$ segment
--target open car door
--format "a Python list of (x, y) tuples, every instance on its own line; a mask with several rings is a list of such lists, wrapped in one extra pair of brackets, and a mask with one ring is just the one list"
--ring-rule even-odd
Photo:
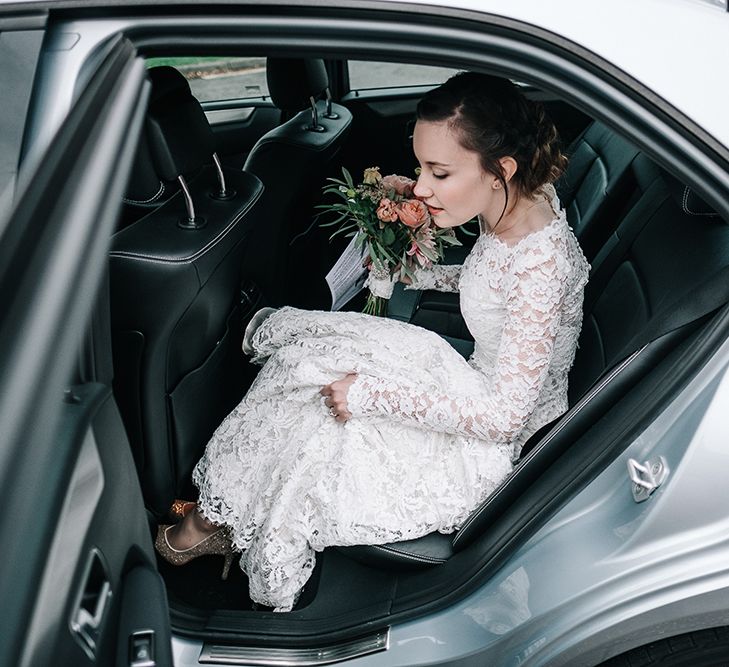
[(165, 590), (157, 571), (134, 463), (112, 394), (107, 279), (107, 252), (142, 121), (147, 94), (144, 64), (127, 40), (117, 36), (98, 57), (97, 65), (77, 92), (73, 106), (43, 155), (27, 159), (20, 177), (14, 210), (0, 220), (0, 420), (0, 483), (2, 502), (0, 509), (0, 599), (3, 603), (0, 666), (95, 665), (171, 666), (169, 621)]

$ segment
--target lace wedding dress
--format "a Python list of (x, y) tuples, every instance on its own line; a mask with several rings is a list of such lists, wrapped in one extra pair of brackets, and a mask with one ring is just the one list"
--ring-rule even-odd
[[(249, 342), (262, 368), (244, 399), (218, 427), (192, 477), (200, 492), (199, 505), (204, 517), (229, 527), (234, 544), (242, 551), (241, 566), (248, 575), (252, 600), (284, 612), (291, 609), (314, 567), (316, 552), (332, 545), (378, 544), (415, 538), (433, 531), (453, 532), (512, 470), (512, 463), (529, 435), (567, 409), (567, 373), (572, 364), (581, 325), (583, 290), (590, 269), (552, 191), (555, 216), (551, 223), (511, 246), (492, 235), (481, 235), (462, 266), (440, 266), (418, 272), (413, 288), (459, 291), (462, 314), (475, 340), (475, 349), (468, 363), (439, 335), (411, 324), (352, 312), (306, 311), (286, 306), (274, 312), (259, 325)], [(331, 417), (318, 390), (351, 371), (359, 374), (347, 393), (352, 418), (342, 425)]]

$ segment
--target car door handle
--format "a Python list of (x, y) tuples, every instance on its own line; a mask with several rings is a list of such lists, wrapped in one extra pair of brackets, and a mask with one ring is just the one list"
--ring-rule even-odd
[(70, 626), (73, 636), (91, 659), (95, 659), (96, 651), (99, 643), (99, 639), (110, 604), (112, 595), (112, 588), (100, 552), (93, 547), (88, 561), (83, 579), (83, 585), (78, 595), (70, 621)]

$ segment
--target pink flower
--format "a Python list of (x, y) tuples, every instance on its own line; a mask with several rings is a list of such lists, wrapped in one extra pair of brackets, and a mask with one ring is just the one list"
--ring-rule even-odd
[(422, 226), (416, 232), (409, 250), (405, 253), (413, 258), (423, 267), (429, 267), (432, 263), (432, 256), (435, 252), (435, 239), (433, 231), (429, 226)]
[(400, 175), (392, 174), (382, 178), (381, 185), (387, 190), (393, 189), (397, 195), (403, 196), (408, 198), (413, 196), (413, 191), (416, 181)]
[(379, 203), (376, 213), (378, 219), (384, 222), (395, 222), (398, 218), (398, 214), (395, 203), (385, 196)]
[(432, 263), (422, 252), (417, 242), (418, 241), (413, 240), (410, 248), (406, 252), (407, 255), (413, 257), (418, 263), (422, 267), (427, 267)]
[(417, 230), (415, 237), (419, 246), (419, 247), (429, 249), (435, 252), (435, 237), (433, 230), (430, 226), (424, 226)]
[(397, 211), (400, 221), (407, 226), (413, 228), (419, 227), (429, 221), (429, 213), (426, 205), (422, 201), (415, 199), (408, 199), (397, 206)]

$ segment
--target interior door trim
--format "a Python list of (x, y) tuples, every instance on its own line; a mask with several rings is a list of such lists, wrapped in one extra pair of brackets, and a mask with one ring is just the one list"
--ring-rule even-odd
[(65, 602), (69, 596), (77, 564), (83, 559), (82, 552), (85, 538), (104, 487), (104, 474), (96, 440), (91, 429), (87, 429), (73, 473), (67, 495), (60, 510), (57, 526), (51, 547), (48, 553), (48, 565), (38, 588), (34, 614), (27, 633), (22, 657), (19, 663), (20, 667), (29, 667), (43, 662), (52, 653), (52, 647), (47, 644), (54, 637), (53, 629), (58, 620), (64, 617)]
[(27, 159), (19, 184), (16, 209), (0, 219), (0, 297), (4, 311), (0, 326), (0, 421), (3, 425), (3, 446), (0, 450), (0, 486), (5, 491), (0, 530), (6, 536), (22, 535), (22, 539), (3, 540), (3, 563), (15, 563), (17, 567), (0, 569), (0, 599), (14, 611), (5, 615), (0, 641), (0, 665), (18, 664), (37, 595), (37, 583), (45, 568), (60, 505), (65, 497), (80, 441), (61, 454), (57, 440), (63, 401), (63, 390), (70, 377), (106, 265), (107, 252), (136, 147), (148, 95), (144, 64), (129, 41), (122, 37), (115, 37), (43, 155)]

